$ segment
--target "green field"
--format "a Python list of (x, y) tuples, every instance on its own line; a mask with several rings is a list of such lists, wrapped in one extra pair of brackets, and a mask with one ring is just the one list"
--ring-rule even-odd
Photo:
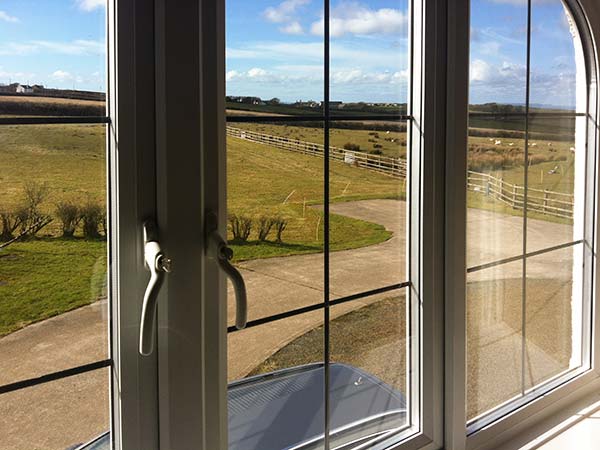
[[(313, 206), (323, 204), (322, 160), (231, 138), (228, 145), (228, 207), (231, 212), (257, 219), (262, 216), (279, 217), (289, 221), (281, 243), (276, 243), (273, 231), (264, 242), (258, 242), (255, 229), (247, 243), (233, 243), (236, 260), (243, 260), (323, 251), (323, 214)], [(35, 238), (24, 242), (17, 242), (0, 251), (0, 335), (8, 333), (28, 324), (89, 303), (99, 298), (89, 286), (98, 275), (98, 260), (104, 260), (106, 242), (84, 240), (79, 229), (74, 239), (62, 239), (60, 223), (56, 219)], [(0, 211), (14, 210), (22, 200), (24, 183), (33, 181), (47, 185), (49, 194), (42, 204), (43, 212), (52, 215), (58, 201), (67, 200), (81, 205), (89, 199), (103, 201), (106, 189), (105, 154), (105, 128), (98, 125), (31, 125), (22, 127), (4, 126), (0, 138)], [(402, 198), (404, 185), (398, 180), (335, 162), (331, 168), (331, 201), (344, 201), (368, 198)], [(381, 243), (391, 235), (381, 226), (373, 223), (332, 215), (330, 240), (333, 251)]]

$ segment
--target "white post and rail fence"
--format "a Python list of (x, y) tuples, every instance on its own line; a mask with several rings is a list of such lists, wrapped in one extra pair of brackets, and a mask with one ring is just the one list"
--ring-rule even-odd
[[(490, 174), (472, 171), (468, 171), (468, 177), (467, 182), (468, 190), (479, 193), (498, 201), (516, 210), (523, 210), (525, 191), (523, 186), (509, 183)], [(406, 160), (382, 155), (373, 155), (332, 146), (330, 146), (330, 159), (343, 162), (349, 165), (362, 168), (396, 178), (405, 179), (407, 171)], [(528, 188), (527, 193), (527, 211), (568, 219), (573, 219), (574, 196), (570, 194), (540, 189)], [(320, 144), (266, 134), (228, 126), (227, 131), (227, 136), (233, 137), (311, 156), (324, 157), (324, 146)]]

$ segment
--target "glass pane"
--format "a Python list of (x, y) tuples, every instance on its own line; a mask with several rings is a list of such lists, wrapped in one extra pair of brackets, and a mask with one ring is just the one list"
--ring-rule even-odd
[(410, 71), (409, 0), (392, 0), (362, 3), (337, 0), (331, 2), (330, 32), (331, 38), (331, 61), (330, 65), (331, 79), (330, 111), (332, 116), (406, 114)]
[(49, 0), (23, 0), (4, 2), (0, 41), (2, 45), (2, 66), (0, 70), (0, 115), (27, 116), (54, 116), (77, 115), (106, 116), (104, 104), (106, 85), (106, 31), (105, 4), (101, 1), (58, 2)]
[(525, 123), (527, 43), (526, 35), (527, 21), (527, 2), (491, 2), (484, 0), (472, 0), (471, 5), (470, 103), (468, 155), (468, 207), (467, 268), (522, 254), (523, 250), (523, 218)]
[(108, 358), (108, 325), (107, 300), (106, 160), (105, 125), (30, 125), (0, 127), (0, 276), (0, 385)]
[(522, 261), (517, 261), (470, 273), (467, 277), (467, 416), (470, 421), (522, 393), (522, 308), (523, 270)]
[(228, 334), (229, 424), (229, 449), (241, 450), (245, 449), (278, 450), (291, 447), (313, 440), (321, 443), (324, 430), (324, 354), (323, 309), (291, 317)]
[(533, 257), (527, 258), (526, 323), (525, 335), (526, 339), (526, 387), (529, 388), (541, 383), (567, 370), (581, 365), (582, 351), (582, 341), (584, 326), (583, 304), (582, 295), (583, 263), (582, 244)]
[[(321, 123), (245, 124), (229, 123), (227, 134), (228, 208), (229, 222), (228, 239), (234, 251), (234, 261), (240, 269), (247, 284), (250, 320), (266, 317), (324, 301), (323, 290), (323, 133)], [(235, 299), (230, 285), (229, 296), (229, 325), (233, 325)]]
[(330, 332), (330, 399), (332, 448), (357, 439), (372, 437), (377, 433), (399, 428), (408, 424), (409, 371), (407, 365), (409, 347), (408, 308), (406, 302), (406, 290), (401, 290), (340, 304), (331, 308)]
[(274, 114), (293, 115), (322, 114), (324, 69), (323, 62), (323, 24), (318, 22), (323, 13), (323, 2), (292, 1), (276, 2), (262, 0), (258, 1), (230, 0), (227, 4), (227, 51), (226, 58), (227, 104), (228, 114)]
[[(93, 439), (106, 432), (110, 428), (109, 389), (109, 369), (102, 369), (83, 374), (8, 393), (2, 395), (0, 403), (0, 415), (4, 418), (0, 422), (0, 436), (2, 436), (2, 448), (6, 450), (38, 449), (49, 450), (62, 450), (74, 448)], [(109, 448), (100, 446), (91, 448)]]
[[(407, 256), (406, 241), (407, 229), (406, 176), (407, 164), (406, 122), (336, 122), (332, 123), (331, 134), (329, 183), (330, 193), (330, 274), (331, 298), (346, 296), (400, 283), (407, 280), (406, 261)], [(344, 142), (339, 146), (334, 144)]]

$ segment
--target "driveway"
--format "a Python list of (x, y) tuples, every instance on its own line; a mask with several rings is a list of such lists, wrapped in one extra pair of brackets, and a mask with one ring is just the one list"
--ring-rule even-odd
[[(106, 318), (104, 304), (97, 303), (25, 328), (0, 340), (1, 384), (104, 358), (106, 354)], [(392, 200), (370, 200), (332, 204), (330, 212), (382, 224), (394, 234), (387, 242), (363, 248), (332, 253), (330, 258), (331, 288), (332, 297), (337, 298), (405, 281), (405, 202)], [(312, 254), (250, 261), (240, 264), (248, 289), (250, 320), (323, 302), (323, 254)], [(71, 415), (86, 414), (84, 404), (89, 406), (90, 414), (100, 406), (107, 408), (106, 389), (107, 374), (105, 369), (100, 375), (75, 378), (71, 381), (54, 383), (9, 395), (18, 399), (18, 403), (3, 402), (0, 413), (4, 417), (20, 417), (19, 421), (2, 421), (0, 435), (7, 437), (8, 430), (27, 434), (35, 432), (36, 425), (48, 421), (49, 428), (55, 428), (57, 432), (43, 438), (54, 447), (60, 448), (74, 417), (61, 418), (59, 414), (50, 414), (55, 409), (73, 410)], [(229, 380), (241, 378), (278, 350), (299, 336), (323, 324), (323, 311), (316, 311), (233, 333), (229, 337)], [(480, 210), (468, 210), (468, 226), (471, 237), (467, 255), (470, 267), (521, 253), (522, 219)], [(486, 315), (489, 325), (478, 330), (474, 345), (481, 349), (488, 345), (485, 354), (490, 357), (475, 369), (481, 386), (487, 385), (486, 378), (493, 379), (494, 356), (500, 350), (512, 362), (504, 364), (505, 371), (512, 371), (521, 363), (512, 356), (520, 350), (520, 330), (505, 325), (506, 310), (494, 315)], [(528, 251), (573, 240), (571, 228), (567, 225), (529, 219)], [(570, 250), (562, 250), (533, 260), (528, 265), (528, 276), (538, 278), (569, 279), (572, 267)], [(510, 279), (521, 277), (521, 263), (511, 263), (498, 268), (481, 271), (469, 276), (469, 281), (481, 281), (495, 277)], [(336, 306), (330, 311), (333, 318), (392, 294), (388, 293)], [(542, 361), (545, 373), (556, 369), (558, 363), (533, 344), (529, 355), (534, 363)], [(105, 415), (97, 414), (83, 434), (92, 435), (108, 426)], [(230, 295), (228, 318), (231, 325), (234, 317), (233, 302)], [(3, 439), (8, 448), (21, 448), (17, 436), (11, 445)], [(60, 396), (60, 405), (52, 399), (52, 392)], [(70, 383), (81, 383), (80, 389), (70, 389)], [(48, 409), (39, 404), (44, 398), (48, 403)], [(23, 411), (30, 415), (27, 421), (22, 420)], [(497, 304), (503, 300), (497, 296), (493, 300)]]

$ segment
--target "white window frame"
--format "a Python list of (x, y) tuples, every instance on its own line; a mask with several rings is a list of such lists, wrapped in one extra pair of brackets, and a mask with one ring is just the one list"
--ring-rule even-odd
[[(591, 293), (591, 368), (582, 370), (572, 378), (524, 404), (519, 408), (506, 414), (488, 426), (468, 435), (466, 424), (466, 241), (466, 180), (469, 68), (469, 35), (470, 25), (468, 0), (453, 0), (456, 14), (449, 18), (449, 92), (457, 93), (448, 97), (450, 107), (447, 116), (448, 142), (447, 174), (454, 174), (446, 177), (446, 237), (446, 375), (446, 446), (447, 450), (484, 450), (498, 448), (518, 448), (546, 430), (563, 412), (573, 413), (567, 408), (600, 389), (600, 378), (598, 344), (600, 336), (597, 332), (600, 316), (596, 303), (598, 296), (598, 287), (595, 281), (598, 274), (598, 265), (588, 257), (586, 263), (594, 265), (594, 285), (588, 284)], [(598, 117), (598, 108), (596, 78), (598, 57), (596, 45), (600, 31), (600, 9), (595, 2), (588, 0), (568, 1), (575, 20), (578, 24), (588, 64), (588, 112), (594, 117)], [(586, 227), (588, 234), (585, 238), (595, 246), (594, 253), (598, 251), (597, 227), (598, 205), (598, 182), (594, 181), (587, 189), (592, 192), (593, 204), (586, 205), (589, 222)], [(591, 129), (588, 135), (589, 154), (595, 158), (598, 152), (596, 130)], [(597, 164), (589, 164), (588, 181), (597, 179)]]

